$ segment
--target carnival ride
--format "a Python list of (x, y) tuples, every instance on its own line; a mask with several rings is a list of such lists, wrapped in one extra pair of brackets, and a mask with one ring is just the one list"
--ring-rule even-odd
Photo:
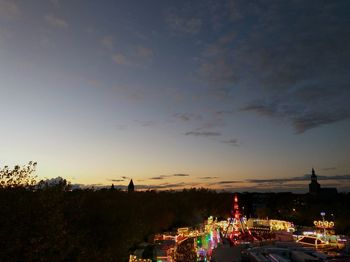
[(234, 197), (233, 207), (231, 212), (231, 216), (228, 220), (228, 224), (225, 231), (223, 235), (224, 238), (229, 239), (232, 244), (237, 244), (241, 242), (254, 241), (254, 238), (246, 223), (247, 219), (243, 217), (239, 207), (238, 196), (239, 195), (235, 194)]

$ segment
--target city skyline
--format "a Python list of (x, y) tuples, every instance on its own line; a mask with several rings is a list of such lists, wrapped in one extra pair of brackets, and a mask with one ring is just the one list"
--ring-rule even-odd
[(337, 187), (339, 192), (350, 191), (350, 120), (350, 108), (348, 104), (350, 96), (350, 41), (348, 12), (350, 5), (349, 1), (243, 1), (237, 0), (215, 1), (150, 1), (137, 3), (128, 1), (84, 1), (42, 0), (37, 2), (0, 0), (0, 59), (1, 95), (0, 114), (3, 126), (0, 130), (0, 166), (24, 165), (31, 160), (38, 162), (37, 173), (39, 179), (62, 177), (74, 184), (95, 185), (128, 185), (130, 177), (134, 180), (136, 188), (179, 189), (186, 187), (207, 187), (212, 189), (242, 191), (249, 190), (306, 192), (312, 166), (317, 172), (321, 185)]

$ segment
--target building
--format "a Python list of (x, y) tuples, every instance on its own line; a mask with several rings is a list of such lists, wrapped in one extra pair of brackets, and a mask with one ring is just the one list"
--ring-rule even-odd
[(315, 196), (333, 196), (338, 194), (336, 193), (338, 193), (336, 188), (321, 188), (320, 184), (317, 181), (317, 176), (315, 172), (314, 168), (312, 168), (311, 181), (311, 182), (309, 185), (309, 194)]
[(320, 191), (320, 185), (317, 181), (317, 178), (314, 168), (312, 168), (311, 181), (311, 183), (309, 185), (309, 193), (312, 195), (318, 195)]
[(134, 192), (134, 184), (132, 179), (131, 179), (129, 184), (128, 187), (128, 193), (130, 193)]

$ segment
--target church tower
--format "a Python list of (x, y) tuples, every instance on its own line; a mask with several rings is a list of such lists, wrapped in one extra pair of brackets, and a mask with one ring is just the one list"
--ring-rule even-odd
[(320, 185), (317, 181), (317, 176), (316, 176), (314, 168), (312, 168), (311, 181), (311, 183), (309, 185), (309, 193), (312, 195), (318, 195), (320, 191)]
[(130, 193), (134, 192), (134, 184), (132, 179), (131, 179), (129, 184), (128, 187), (128, 193)]

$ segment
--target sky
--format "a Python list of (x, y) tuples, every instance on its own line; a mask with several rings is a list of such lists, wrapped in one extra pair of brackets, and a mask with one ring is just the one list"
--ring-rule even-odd
[(350, 85), (350, 2), (346, 0), (329, 1), (315, 0), (257, 0), (253, 1), (233, 0), (202, 0), (184, 1), (156, 0), (144, 1), (104, 0), (100, 1), (84, 0), (0, 0), (0, 115), (2, 123), (0, 130), (0, 166), (24, 165), (30, 161), (38, 161), (37, 174), (39, 179), (50, 179), (60, 176), (75, 184), (100, 186), (113, 184), (124, 188), (132, 177), (137, 189), (175, 189), (198, 187), (233, 191), (283, 191), (306, 192), (311, 168), (315, 168), (322, 186), (335, 186), (340, 191), (350, 191)]

